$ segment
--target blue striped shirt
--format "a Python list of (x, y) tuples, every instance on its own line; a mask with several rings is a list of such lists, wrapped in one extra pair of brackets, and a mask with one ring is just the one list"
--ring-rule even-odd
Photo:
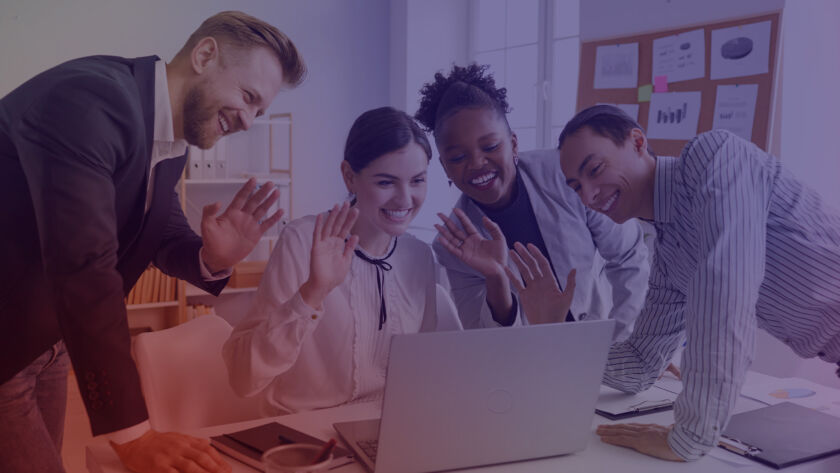
[(632, 393), (648, 388), (658, 377), (685, 336), (686, 348), (682, 358), (683, 390), (675, 404), (675, 423), (667, 441), (673, 450), (684, 459), (696, 459), (711, 450), (726, 425), (753, 357), (756, 327), (762, 328), (791, 347), (798, 355), (807, 358), (816, 356), (833, 363), (840, 361), (840, 214), (824, 205), (820, 197), (783, 169), (778, 161), (754, 145), (726, 131), (717, 130), (699, 135), (686, 146), (680, 159), (657, 157), (654, 196), (654, 224), (657, 230), (656, 251), (646, 303), (629, 340), (612, 346), (604, 379), (605, 384)]

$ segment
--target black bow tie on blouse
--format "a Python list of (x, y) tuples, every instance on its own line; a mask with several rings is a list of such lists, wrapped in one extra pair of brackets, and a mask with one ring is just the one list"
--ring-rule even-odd
[(386, 261), (394, 252), (396, 247), (397, 242), (395, 237), (393, 246), (386, 256), (380, 259), (371, 258), (366, 255), (359, 249), (355, 249), (354, 253), (363, 260), (376, 266), (377, 283), (380, 300), (379, 330), (382, 330), (383, 326), (387, 319), (387, 315), (382, 287), (384, 280), (384, 275), (383, 271), (389, 271), (392, 269), (392, 265)]

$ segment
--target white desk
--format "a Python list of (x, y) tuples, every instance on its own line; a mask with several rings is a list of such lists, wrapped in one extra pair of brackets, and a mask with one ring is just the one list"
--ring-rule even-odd
[[(673, 411), (666, 411), (622, 421), (610, 421), (594, 414), (589, 443), (586, 450), (570, 455), (459, 471), (505, 473), (569, 473), (614, 472), (618, 473), (695, 472), (711, 473), (726, 472), (745, 473), (779, 471), (718, 448), (701, 460), (688, 463), (675, 463), (649, 457), (632, 450), (603, 443), (595, 433), (597, 425), (627, 422), (673, 424)], [(272, 419), (325, 440), (337, 436), (331, 425), (336, 422), (359, 420), (380, 417), (380, 405), (376, 403), (367, 403), (277, 417)], [(116, 455), (104, 439), (98, 439), (86, 448), (86, 462), (90, 473), (127, 473)], [(840, 473), (840, 454), (829, 458), (784, 469), (784, 473)], [(256, 420), (194, 430), (186, 433), (199, 437), (210, 437), (265, 423), (268, 419)], [(742, 396), (736, 405), (735, 413), (758, 408), (765, 405)], [(235, 473), (256, 473), (254, 469), (226, 456)], [(335, 473), (366, 473), (360, 464), (351, 464), (331, 471)]]

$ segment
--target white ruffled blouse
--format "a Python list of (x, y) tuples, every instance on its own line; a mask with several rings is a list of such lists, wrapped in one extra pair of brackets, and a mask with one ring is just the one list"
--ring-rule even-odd
[(282, 232), (270, 258), (253, 303), (243, 321), (236, 327), (222, 350), (231, 383), (236, 392), (243, 396), (262, 396), (266, 415), (275, 415), (380, 399), (383, 393), (390, 341), (395, 334), (414, 333), (421, 331), (461, 329), (452, 301), (437, 301), (436, 275), (439, 274), (430, 246), (408, 234), (392, 239), (388, 252), (396, 244), (393, 254), (387, 260), (393, 268), (383, 272), (382, 291), (387, 312), (387, 320), (379, 331), (380, 299), (375, 266), (354, 255), (348, 275), (324, 300), (322, 310), (310, 308), (299, 295), (299, 288), (308, 278), (315, 216), (308, 216), (289, 223)]

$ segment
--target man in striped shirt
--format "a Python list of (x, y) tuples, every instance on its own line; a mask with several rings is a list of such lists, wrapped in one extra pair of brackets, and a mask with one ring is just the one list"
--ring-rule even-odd
[(613, 106), (596, 106), (581, 112), (566, 125), (559, 139), (562, 169), (568, 182), (586, 205), (621, 223), (633, 217), (649, 220), (657, 229), (655, 256), (645, 306), (629, 339), (612, 346), (603, 382), (625, 392), (638, 392), (652, 386), (685, 336), (686, 346), (682, 361), (683, 390), (675, 404), (675, 423), (671, 426), (628, 424), (599, 427), (598, 434), (608, 443), (630, 447), (646, 454), (675, 461), (698, 459), (713, 448), (727, 423), (753, 357), (756, 326), (785, 342), (802, 358), (816, 357), (835, 364), (840, 360), (840, 214), (824, 205), (819, 195), (799, 182), (774, 157), (727, 131), (717, 130), (699, 135), (686, 146), (680, 158), (654, 156), (639, 125)]

